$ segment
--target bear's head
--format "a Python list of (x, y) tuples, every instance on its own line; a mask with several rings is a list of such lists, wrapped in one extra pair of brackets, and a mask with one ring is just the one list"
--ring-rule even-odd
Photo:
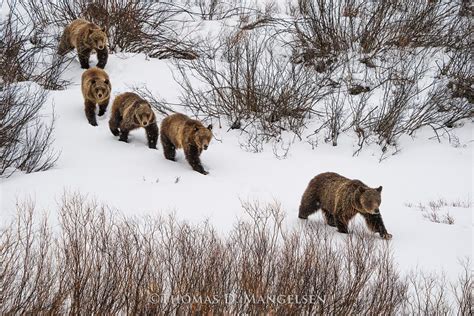
[(371, 188), (364, 188), (362, 186), (359, 190), (360, 194), (360, 198), (359, 201), (362, 207), (362, 212), (370, 214), (377, 214), (380, 212), (379, 209), (381, 202), (381, 196), (382, 186), (379, 187), (375, 189)]
[(155, 116), (153, 111), (150, 106), (147, 102), (141, 102), (138, 106), (134, 113), (136, 123), (142, 127), (147, 127), (147, 126), (155, 121)]
[(106, 48), (107, 42), (107, 36), (103, 27), (102, 29), (96, 28), (90, 28), (89, 31), (88, 38), (88, 42), (91, 48), (95, 49), (96, 50), (102, 50)]
[(99, 101), (104, 101), (110, 97), (111, 87), (111, 85), (109, 79), (105, 78), (95, 78), (90, 81), (91, 86), (90, 88), (90, 92), (95, 100)]
[(194, 141), (196, 145), (200, 151), (209, 149), (208, 148), (208, 147), (213, 135), (212, 132), (212, 124), (207, 127), (207, 128), (203, 126), (195, 126), (194, 131)]

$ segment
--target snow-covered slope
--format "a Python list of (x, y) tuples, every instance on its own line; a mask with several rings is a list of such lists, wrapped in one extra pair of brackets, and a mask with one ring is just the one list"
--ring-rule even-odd
[[(458, 139), (456, 147), (445, 139), (440, 143), (427, 131), (420, 131), (415, 139), (404, 137), (401, 142), (401, 152), (379, 163), (380, 148), (365, 148), (358, 157), (352, 157), (354, 140), (347, 136), (341, 138), (337, 147), (322, 143), (315, 148), (303, 140), (293, 143), (286, 159), (276, 159), (270, 144), (260, 153), (250, 153), (241, 148), (242, 137), (238, 131), (230, 131), (215, 124), (215, 137), (209, 149), (202, 156), (203, 165), (211, 173), (205, 176), (193, 171), (185, 160), (182, 152), (178, 152), (178, 162), (164, 160), (161, 146), (156, 150), (148, 149), (143, 129), (131, 133), (128, 144), (119, 141), (108, 130), (108, 112), (98, 120), (99, 127), (91, 127), (85, 118), (80, 87), (81, 70), (78, 62), (74, 61), (63, 76), (72, 82), (67, 90), (51, 92), (46, 111), (51, 111), (52, 104), (57, 118), (54, 145), (61, 153), (60, 159), (52, 170), (30, 174), (17, 173), (7, 179), (0, 180), (1, 205), (0, 219), (5, 223), (14, 213), (17, 199), (34, 198), (38, 210), (54, 211), (64, 191), (80, 191), (129, 215), (176, 213), (178, 218), (196, 222), (208, 219), (224, 232), (230, 228), (238, 217), (244, 216), (240, 200), (258, 200), (262, 203), (279, 201), (287, 214), (286, 225), (301, 225), (297, 215), (300, 198), (309, 180), (318, 173), (329, 171), (337, 172), (351, 178), (359, 178), (371, 187), (383, 186), (381, 211), (388, 230), (394, 236), (390, 242), (401, 269), (443, 270), (453, 279), (459, 271), (458, 259), (472, 256), (472, 207), (468, 205), (472, 199), (473, 135), (471, 121), (455, 131)], [(106, 69), (110, 76), (114, 95), (129, 90), (131, 86), (145, 84), (155, 93), (171, 102), (178, 102), (179, 87), (173, 79), (171, 62), (162, 60), (147, 60), (144, 55), (127, 55), (119, 54), (110, 56)], [(424, 218), (422, 212), (406, 204), (427, 203), (441, 198), (450, 201), (467, 201), (468, 207), (444, 207), (455, 220), (453, 225), (430, 222)], [(310, 221), (322, 221), (321, 215), (311, 216)]]

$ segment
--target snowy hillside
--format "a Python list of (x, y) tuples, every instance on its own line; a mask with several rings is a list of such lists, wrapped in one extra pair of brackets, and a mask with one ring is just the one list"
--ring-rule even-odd
[[(157, 214), (164, 212), (175, 212), (179, 218), (195, 221), (209, 220), (224, 231), (232, 226), (236, 218), (243, 216), (240, 200), (279, 201), (286, 212), (288, 225), (299, 225), (297, 214), (301, 196), (311, 177), (323, 172), (334, 171), (351, 178), (360, 179), (372, 187), (384, 186), (381, 212), (387, 227), (394, 237), (391, 242), (400, 264), (407, 268), (443, 269), (452, 277), (457, 277), (458, 259), (472, 254), (472, 204), (467, 208), (447, 208), (456, 221), (453, 225), (433, 223), (423, 218), (422, 214), (414, 208), (408, 208), (406, 204), (428, 203), (440, 199), (451, 201), (472, 201), (472, 163), (473, 159), (472, 126), (469, 122), (455, 132), (459, 139), (459, 146), (454, 146), (445, 139), (441, 144), (420, 132), (415, 139), (404, 137), (401, 152), (379, 163), (377, 148), (365, 150), (359, 157), (353, 157), (353, 140), (346, 136), (337, 147), (322, 143), (314, 149), (308, 143), (298, 142), (292, 146), (287, 159), (277, 159), (268, 145), (262, 153), (245, 152), (239, 145), (239, 131), (226, 132), (227, 128), (214, 128), (215, 137), (209, 149), (202, 156), (203, 165), (211, 172), (207, 177), (194, 172), (186, 162), (182, 151), (178, 151), (177, 162), (165, 160), (160, 145), (157, 150), (148, 149), (144, 130), (132, 131), (128, 145), (120, 141), (110, 133), (108, 126), (108, 113), (98, 119), (98, 127), (91, 127), (85, 118), (79, 78), (82, 72), (78, 62), (73, 62), (64, 76), (73, 82), (66, 91), (52, 92), (46, 110), (53, 105), (57, 118), (54, 147), (61, 151), (60, 159), (52, 170), (30, 174), (17, 174), (1, 181), (2, 203), (2, 216), (5, 220), (14, 212), (16, 200), (30, 197), (37, 201), (38, 209), (53, 209), (65, 190), (85, 193), (130, 215)], [(179, 90), (172, 77), (172, 67), (168, 61), (146, 60), (144, 56), (111, 56), (106, 69), (111, 78), (114, 95), (127, 91), (131, 86), (145, 83), (159, 95), (175, 101)], [(323, 221), (322, 217), (314, 216), (309, 219)]]

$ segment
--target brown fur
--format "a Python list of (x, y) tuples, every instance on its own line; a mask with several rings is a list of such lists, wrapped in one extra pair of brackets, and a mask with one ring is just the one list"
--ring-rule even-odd
[(161, 135), (160, 137), (164, 153), (166, 159), (175, 160), (176, 149), (183, 149), (187, 160), (194, 170), (203, 174), (209, 174), (204, 169), (201, 164), (199, 156), (203, 150), (207, 150), (209, 144), (212, 138), (212, 125), (205, 127), (201, 122), (194, 120), (183, 114), (177, 113), (165, 118), (161, 124)]
[(329, 225), (338, 227), (338, 232), (347, 233), (347, 227), (350, 220), (358, 213), (364, 217), (368, 226), (372, 231), (380, 233), (382, 238), (389, 239), (392, 237), (386, 230), (379, 211), (379, 207), (381, 203), (381, 186), (375, 189), (370, 188), (360, 181), (348, 179), (336, 173), (329, 172), (318, 175), (311, 180), (303, 195), (299, 210), (299, 218), (306, 219), (310, 215), (321, 209)]
[(115, 98), (112, 106), (111, 115), (109, 122), (110, 129), (113, 135), (120, 136), (119, 140), (121, 141), (128, 142), (128, 135), (130, 131), (141, 127), (145, 128), (147, 136), (148, 144), (149, 148), (156, 149), (159, 131), (156, 121), (156, 117), (149, 103), (138, 95), (131, 92), (127, 92), (119, 95)]
[(99, 107), (99, 116), (102, 116), (105, 112), (109, 103), (111, 89), (111, 85), (108, 74), (103, 70), (94, 66), (93, 68), (87, 70), (82, 74), (81, 87), (84, 99), (86, 116), (90, 124), (97, 127), (97, 125), (95, 110), (97, 104)]
[(89, 61), (90, 55), (93, 50), (97, 51), (98, 62), (97, 67), (104, 69), (107, 62), (108, 57), (107, 40), (107, 36), (104, 29), (102, 29), (95, 24), (82, 19), (76, 19), (69, 24), (64, 30), (60, 42), (58, 49), (58, 54), (63, 55), (76, 48), (81, 65), (82, 68), (87, 69), (89, 68)]

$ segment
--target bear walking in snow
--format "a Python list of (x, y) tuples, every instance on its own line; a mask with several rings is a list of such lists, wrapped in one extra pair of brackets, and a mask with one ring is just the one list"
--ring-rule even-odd
[(95, 110), (97, 104), (99, 107), (99, 111), (98, 115), (101, 116), (105, 113), (109, 102), (111, 91), (111, 85), (108, 74), (103, 70), (94, 66), (93, 68), (87, 70), (82, 74), (81, 83), (81, 88), (84, 99), (86, 116), (90, 124), (97, 127), (97, 124)]
[(347, 233), (348, 222), (358, 213), (363, 216), (370, 230), (379, 233), (382, 238), (389, 239), (393, 236), (388, 233), (384, 225), (379, 209), (381, 202), (381, 196), (382, 186), (375, 189), (370, 188), (360, 181), (348, 179), (336, 173), (328, 172), (317, 175), (311, 180), (302, 197), (299, 212), (299, 218), (306, 219), (312, 214), (321, 209), (328, 225), (336, 227), (340, 233)]
[(156, 149), (159, 131), (156, 121), (156, 117), (149, 103), (138, 95), (131, 92), (126, 92), (115, 97), (112, 107), (110, 120), (109, 121), (109, 126), (113, 135), (120, 136), (119, 140), (121, 141), (128, 142), (128, 136), (130, 131), (141, 127), (145, 128), (149, 148)]
[(79, 60), (82, 68), (87, 69), (89, 68), (89, 60), (92, 50), (96, 51), (98, 60), (97, 67), (104, 69), (107, 62), (108, 57), (107, 40), (107, 36), (104, 29), (95, 24), (82, 19), (76, 19), (69, 24), (64, 30), (60, 42), (58, 49), (58, 55), (64, 55), (75, 48), (76, 48)]
[(201, 122), (194, 120), (183, 114), (177, 113), (165, 118), (161, 124), (161, 133), (160, 138), (163, 148), (165, 158), (174, 161), (175, 159), (176, 149), (182, 148), (184, 151), (186, 159), (194, 170), (205, 175), (209, 173), (204, 170), (199, 157), (202, 151), (207, 149), (212, 137), (212, 125), (205, 127)]

